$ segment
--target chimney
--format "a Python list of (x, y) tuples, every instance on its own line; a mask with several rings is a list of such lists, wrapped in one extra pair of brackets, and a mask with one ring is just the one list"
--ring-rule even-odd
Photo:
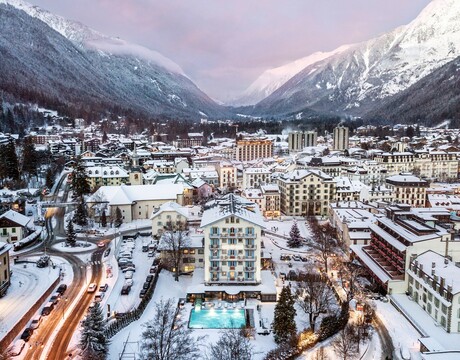
[(449, 262), (449, 260), (446, 256), (444, 259), (444, 263), (446, 266)]
[(447, 288), (447, 292), (452, 293), (452, 285), (448, 285)]
[(445, 278), (441, 277), (440, 278), (440, 288), (443, 289), (445, 285)]
[(436, 267), (436, 263), (434, 262), (432, 262), (432, 268), (435, 268)]
[(437, 275), (433, 275), (433, 279), (432, 286), (435, 291), (437, 287), (437, 283), (438, 279)]
[(436, 275), (435, 274), (435, 270), (436, 269), (432, 268), (431, 273), (432, 276)]

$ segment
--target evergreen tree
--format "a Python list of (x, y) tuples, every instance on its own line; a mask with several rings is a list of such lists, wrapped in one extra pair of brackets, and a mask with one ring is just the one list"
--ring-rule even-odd
[(69, 221), (67, 225), (66, 232), (67, 236), (66, 239), (66, 243), (68, 246), (75, 247), (76, 245), (76, 233), (75, 233), (72, 221)]
[(82, 226), (88, 225), (87, 224), (87, 215), (86, 206), (84, 202), (85, 201), (79, 201), (77, 208), (74, 214), (73, 221), (74, 222), (79, 225)]
[(23, 148), (22, 171), (26, 173), (30, 176), (37, 176), (38, 158), (38, 154), (32, 141), (32, 138), (28, 136), (24, 139)]
[(1, 170), (3, 170), (6, 178), (15, 181), (19, 181), (19, 173), (18, 162), (15, 145), (13, 140), (10, 140), (6, 145), (2, 146), (1, 157), (1, 161), (3, 165)]
[(274, 315), (274, 319), (272, 325), (275, 341), (278, 344), (292, 340), (295, 335), (297, 330), (295, 320), (296, 311), (294, 307), (295, 300), (292, 295), (290, 287), (285, 286), (282, 290), (278, 301), (275, 307)]
[(116, 228), (120, 227), (123, 222), (122, 212), (121, 211), (119, 207), (117, 207), (115, 213), (115, 219), (114, 223)]
[(51, 168), (51, 166), (47, 168), (46, 175), (45, 184), (47, 188), (51, 190), (54, 184), (54, 178), (55, 180), (54, 172)]
[(109, 340), (105, 334), (105, 322), (100, 304), (96, 302), (94, 307), (90, 309), (89, 313), (82, 323), (82, 328), (79, 346), (82, 351), (84, 360), (102, 360), (106, 358), (108, 351)]
[(294, 221), (290, 231), (290, 237), (287, 243), (288, 247), (295, 248), (301, 247), (302, 243), (300, 232), (296, 221)]
[(75, 200), (79, 199), (82, 203), (85, 194), (90, 194), (90, 186), (88, 180), (88, 175), (86, 174), (86, 170), (81, 160), (81, 157), (77, 157), (75, 165), (72, 174), (71, 188), (73, 192), (73, 199)]
[(107, 218), (106, 214), (105, 209), (102, 211), (101, 218), (101, 225), (102, 227), (106, 227), (107, 225)]

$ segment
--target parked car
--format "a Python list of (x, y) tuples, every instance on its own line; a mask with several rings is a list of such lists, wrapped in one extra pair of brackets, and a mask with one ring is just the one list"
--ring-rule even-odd
[(124, 275), (125, 279), (131, 279), (133, 278), (134, 272), (130, 271), (127, 271)]
[(155, 253), (153, 250), (150, 250), (148, 253), (148, 257), (153, 257)]
[(150, 286), (150, 282), (146, 282), (148, 281), (144, 282), (143, 287), (143, 289), (148, 289)]
[(94, 301), (97, 302), (101, 302), (103, 300), (105, 293), (103, 292), (98, 292), (95, 296)]
[(148, 281), (149, 283), (153, 281), (154, 276), (152, 275), (147, 275), (146, 279), (147, 283)]
[(151, 274), (158, 272), (157, 271), (157, 266), (152, 266), (149, 271)]
[(104, 292), (106, 292), (108, 288), (108, 284), (106, 283), (102, 285), (100, 285), (99, 290), (99, 291)]
[(110, 246), (109, 248), (108, 248), (105, 250), (103, 255), (105, 256), (103, 257), (106, 257), (110, 254), (111, 250)]
[(130, 262), (126, 262), (128, 263), (122, 263), (120, 266), (120, 267), (122, 270), (130, 267), (134, 267), (135, 269), (135, 267), (134, 263)]
[(45, 316), (49, 315), (54, 308), (54, 303), (52, 302), (48, 302), (44, 307), (42, 310), (41, 315)]
[(136, 271), (134, 266), (129, 266), (122, 269), (123, 274), (124, 273), (128, 272), (126, 271), (131, 271), (135, 272)]
[(147, 291), (147, 289), (141, 289), (140, 294), (139, 292), (139, 297), (142, 298), (146, 295)]
[(60, 284), (56, 291), (58, 293), (61, 295), (63, 295), (65, 292), (67, 288), (67, 285), (65, 284)]
[(294, 261), (301, 261), (301, 257), (300, 256), (296, 254), (297, 255), (293, 255), (292, 258)]
[(143, 245), (142, 248), (142, 252), (148, 252), (149, 250), (149, 249), (148, 245)]
[(127, 295), (129, 294), (131, 290), (131, 286), (127, 285), (124, 285), (121, 290), (121, 295)]
[(96, 304), (96, 302), (94, 301), (90, 303), (88, 307), (88, 310), (91, 310)]
[(92, 283), (88, 286), (87, 291), (88, 293), (92, 293), (96, 291), (97, 287), (97, 284), (96, 283)]
[(32, 320), (30, 325), (29, 328), (36, 330), (40, 325), (42, 320), (42, 316), (40, 315), (36, 315)]
[(25, 341), (26, 342), (28, 342), (31, 337), (33, 333), (33, 329), (29, 328), (26, 328), (21, 335), (21, 339)]
[(10, 352), (11, 356), (19, 356), (21, 353), (25, 345), (25, 341), (22, 339), (17, 339), (11, 348)]
[(133, 279), (125, 279), (124, 285), (133, 286)]
[(59, 292), (58, 294), (57, 292), (53, 294), (50, 299), (50, 302), (54, 302), (53, 303), (55, 306), (59, 301), (61, 296)]

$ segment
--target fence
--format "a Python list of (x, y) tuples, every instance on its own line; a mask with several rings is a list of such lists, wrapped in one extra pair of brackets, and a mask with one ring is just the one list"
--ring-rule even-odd
[(0, 349), (6, 349), (13, 341), (19, 334), (19, 333), (27, 324), (32, 316), (37, 312), (40, 307), (45, 301), (53, 292), (55, 288), (60, 282), (60, 275), (50, 286), (46, 291), (34, 304), (22, 317), (5, 336), (0, 342)]
[(154, 275), (154, 278), (141, 301), (137, 308), (129, 312), (121, 314), (121, 315), (108, 325), (105, 331), (105, 335), (109, 338), (111, 338), (124, 328), (141, 317), (145, 309), (152, 297), (158, 280), (161, 267), (159, 267), (157, 271)]

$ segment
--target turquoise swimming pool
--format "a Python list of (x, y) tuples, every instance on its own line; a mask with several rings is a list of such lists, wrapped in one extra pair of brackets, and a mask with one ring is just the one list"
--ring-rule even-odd
[(189, 328), (202, 329), (214, 329), (235, 328), (239, 328), (246, 325), (245, 309), (201, 309), (197, 311), (194, 307), (191, 311), (189, 323)]

